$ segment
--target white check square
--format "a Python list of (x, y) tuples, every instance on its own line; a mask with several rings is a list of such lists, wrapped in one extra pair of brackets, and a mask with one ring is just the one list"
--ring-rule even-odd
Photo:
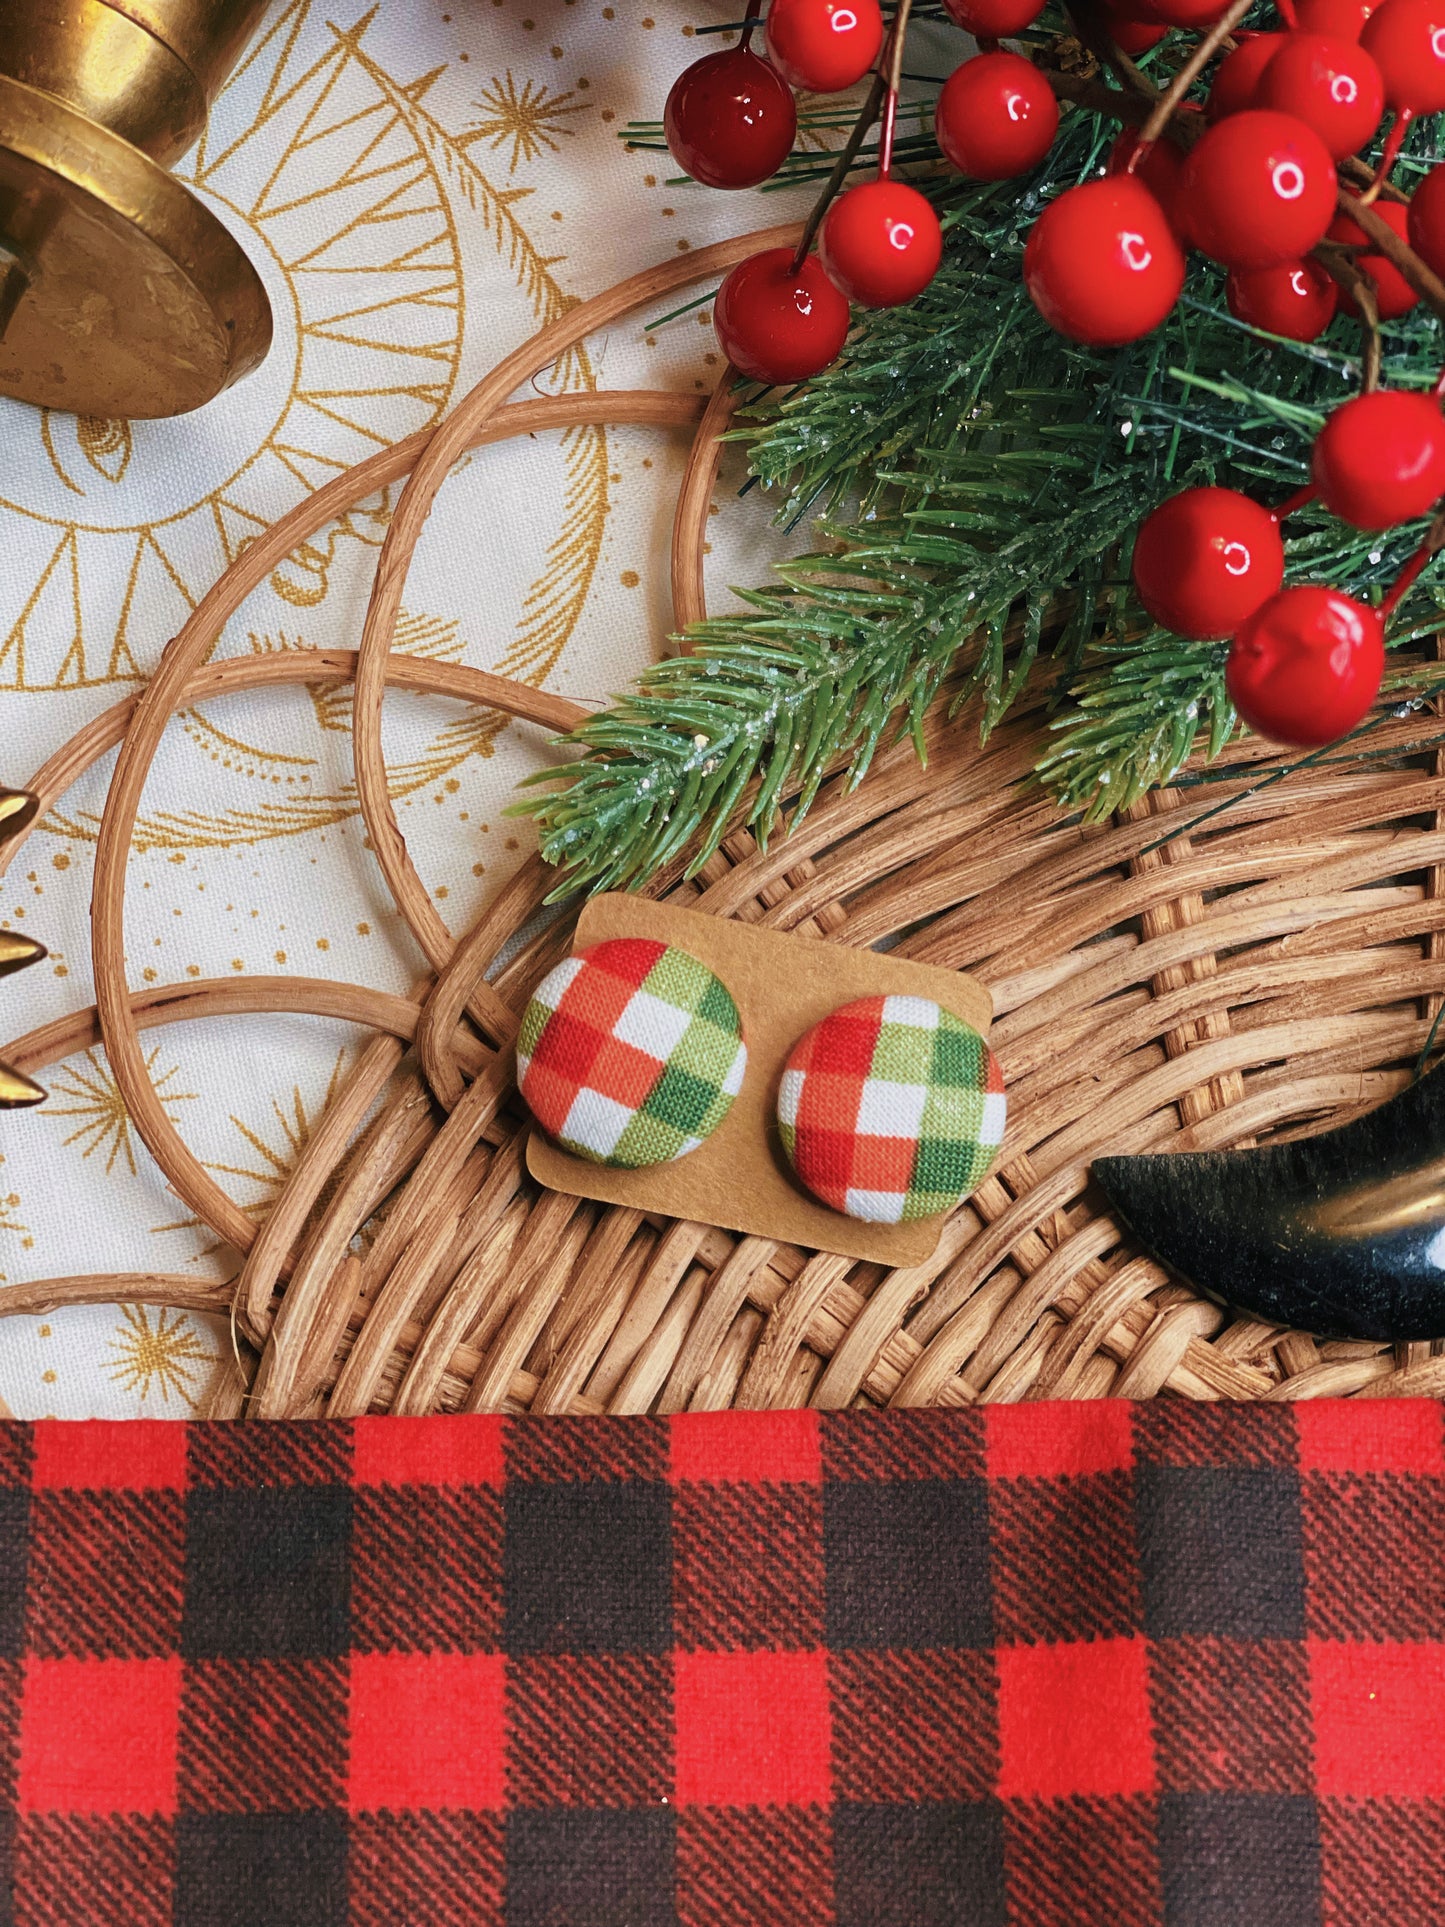
[(545, 983), (548, 1007), (555, 1010), (560, 1006), (563, 998), (584, 968), (583, 958), (572, 956), (562, 961), (548, 976)]
[(596, 1090), (584, 1087), (576, 1094), (559, 1134), (565, 1140), (584, 1147), (598, 1158), (610, 1156), (636, 1113), (633, 1109), (610, 1098)]
[(905, 1193), (849, 1189), (846, 1194), (845, 1210), (847, 1216), (864, 1222), (881, 1223), (900, 1223), (907, 1199)]
[(693, 1013), (663, 1001), (642, 989), (634, 993), (613, 1025), (613, 1036), (664, 1063), (670, 1058), (693, 1021)]
[(895, 1138), (915, 1138), (919, 1136), (928, 1094), (927, 1086), (920, 1084), (906, 1084), (870, 1077), (863, 1084), (855, 1129), (859, 1134)]
[(729, 1097), (736, 1097), (742, 1088), (746, 1071), (748, 1056), (745, 1043), (739, 1040), (734, 1058), (724, 1081), (720, 1088), (723, 1094)]
[(778, 1116), (780, 1123), (790, 1127), (796, 1127), (799, 1104), (805, 1081), (805, 1074), (799, 1070), (789, 1069), (784, 1072), (780, 1081), (778, 1100)]
[(885, 997), (882, 1021), (886, 1024), (904, 1025), (927, 1030), (938, 1030), (940, 1015), (939, 1006), (929, 1000), (908, 996), (894, 996)]

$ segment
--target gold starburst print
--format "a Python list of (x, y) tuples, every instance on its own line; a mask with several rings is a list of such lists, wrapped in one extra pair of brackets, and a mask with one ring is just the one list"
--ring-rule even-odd
[(156, 1391), (162, 1404), (169, 1404), (173, 1393), (188, 1407), (195, 1410), (202, 1381), (202, 1368), (215, 1364), (216, 1358), (186, 1314), (159, 1309), (152, 1315), (145, 1306), (122, 1306), (122, 1321), (111, 1340), (111, 1380), (144, 1402)]
[(270, 1106), (271, 1120), (265, 1128), (258, 1130), (233, 1113), (229, 1120), (255, 1159), (248, 1163), (210, 1162), (208, 1168), (219, 1174), (244, 1180), (258, 1193), (242, 1208), (259, 1219), (267, 1216), (311, 1136), (316, 1120), (325, 1113), (337, 1091), (346, 1058), (345, 1050), (339, 1051), (325, 1091), (315, 1108), (308, 1108), (299, 1085), (295, 1085), (284, 1103), (273, 1098)]
[(545, 85), (526, 79), (519, 90), (510, 68), (503, 78), (494, 77), (475, 106), (482, 117), (460, 144), (486, 140), (495, 150), (511, 146), (509, 172), (515, 172), (520, 162), (537, 160), (545, 150), (560, 152), (560, 136), (575, 134), (576, 129), (566, 124), (567, 117), (586, 111), (588, 103), (578, 100), (572, 90), (553, 95)]
[[(106, 1062), (92, 1049), (84, 1053), (85, 1068), (73, 1067), (52, 1087), (52, 1100), (44, 1115), (82, 1120), (63, 1141), (65, 1145), (80, 1143), (85, 1159), (104, 1153), (106, 1174), (110, 1175), (122, 1158), (132, 1176), (137, 1172), (134, 1131), (122, 1093)], [(170, 1088), (180, 1073), (177, 1065), (158, 1077), (154, 1076), (159, 1048), (146, 1060), (153, 1087), (169, 1114), (172, 1106), (195, 1100), (196, 1094)], [(61, 1098), (69, 1100), (65, 1105), (54, 1100)]]
[[(339, 1051), (325, 1090), (318, 1102), (309, 1108), (298, 1084), (283, 1101), (272, 1097), (266, 1125), (257, 1128), (233, 1112), (229, 1121), (245, 1147), (236, 1161), (207, 1160), (207, 1168), (217, 1174), (242, 1181), (253, 1193), (240, 1207), (259, 1224), (268, 1216), (320, 1117), (325, 1113), (338, 1089), (346, 1059), (345, 1049)], [(200, 1229), (201, 1221), (194, 1217), (153, 1226), (156, 1235)], [(213, 1242), (199, 1256), (204, 1256), (220, 1247)]]

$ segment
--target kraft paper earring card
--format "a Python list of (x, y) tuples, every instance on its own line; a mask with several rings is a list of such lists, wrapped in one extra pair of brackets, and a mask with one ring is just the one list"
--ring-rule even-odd
[[(656, 1055), (664, 1036), (681, 1039), (697, 1009), (708, 1009), (708, 1032), (693, 1039), (706, 1074), (675, 1079), (664, 1096), (665, 1068), (637, 1103), (645, 1079), (639, 1066), (597, 1041), (593, 1053), (623, 1096), (602, 1091), (603, 1105), (579, 1096), (587, 1082), (549, 1086), (535, 1111), (556, 1138), (568, 1137), (563, 1109), (576, 1122), (579, 1156), (537, 1132), (528, 1140), (528, 1167), (539, 1182), (557, 1191), (896, 1266), (922, 1263), (938, 1245), (946, 1208), (975, 1169), (981, 1178), (1002, 1133), (1003, 1098), (986, 1040), (993, 1010), (987, 990), (964, 975), (882, 953), (779, 932), (621, 893), (595, 897), (583, 908), (566, 974), (599, 949), (613, 944), (620, 979), (597, 1004), (621, 1010), (633, 994), (625, 979), (656, 967), (665, 953), (687, 960), (667, 977), (681, 1003), (643, 1047)], [(951, 1045), (972, 1038), (968, 1092), (968, 1131), (961, 1131), (958, 1089), (939, 1095), (922, 1072), (922, 1041), (909, 1034), (909, 1077), (893, 1079), (880, 1058), (876, 1073), (852, 1078), (854, 1110), (862, 1110), (861, 1084), (923, 1084), (924, 1095), (875, 1088), (868, 1102), (908, 1106), (917, 1148), (906, 1179), (850, 1187), (890, 1195), (852, 1201), (897, 1216), (892, 1222), (852, 1216), (809, 1193), (790, 1163), (783, 1134), (791, 1129), (795, 1157), (799, 1119), (816, 1119), (818, 1091), (780, 1132), (779, 1110), (790, 1059), (812, 1030), (859, 1000), (874, 1000), (879, 1016), (893, 999), (892, 1018), (930, 1006)], [(546, 1016), (528, 1011), (519, 1052), (534, 1089)], [(616, 1152), (633, 1155), (644, 1141), (666, 1159), (628, 1168)], [(657, 1014), (647, 1007), (623, 1022), (635, 1028)], [(663, 1113), (658, 1130), (644, 1116), (650, 1103)], [(866, 1155), (858, 1167), (865, 1178), (875, 1167)], [(678, 992), (673, 977), (687, 976), (688, 989)], [(585, 1053), (567, 1053), (576, 1072)], [(845, 1129), (855, 1133), (861, 1118), (849, 1116)]]

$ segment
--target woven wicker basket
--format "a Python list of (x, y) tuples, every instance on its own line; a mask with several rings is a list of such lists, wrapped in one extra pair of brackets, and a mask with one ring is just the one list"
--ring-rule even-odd
[[(732, 379), (706, 405), (665, 394), (567, 396), (505, 407), (506, 397), (590, 330), (797, 231), (782, 228), (700, 252), (585, 303), (504, 362), (440, 427), (340, 478), (245, 552), (171, 645), (147, 693), (95, 722), (33, 779), (44, 804), (107, 750), (122, 745), (98, 849), (95, 901), (96, 1010), (45, 1028), (2, 1053), (31, 1074), (85, 1043), (103, 1040), (139, 1130), (185, 1202), (246, 1258), (231, 1285), (144, 1274), (44, 1281), (5, 1293), (4, 1313), (120, 1298), (231, 1312), (239, 1359), (216, 1415), (265, 1418), (443, 1410), (615, 1413), (742, 1407), (962, 1404), (1033, 1397), (1279, 1398), (1445, 1392), (1445, 1361), (1427, 1344), (1326, 1343), (1226, 1313), (1165, 1274), (1124, 1237), (1088, 1178), (1096, 1152), (1236, 1145), (1341, 1121), (1400, 1089), (1426, 1040), (1445, 980), (1445, 771), (1406, 718), (1374, 734), (1372, 761), (1329, 759), (1275, 783), (1259, 780), (1274, 752), (1246, 743), (1216, 765), (1209, 786), (1160, 792), (1102, 825), (1083, 828), (1026, 783), (1046, 719), (1021, 712), (982, 749), (969, 718), (931, 717), (926, 769), (907, 743), (884, 754), (856, 793), (834, 782), (795, 837), (762, 851), (739, 833), (692, 883), (663, 877), (654, 892), (702, 911), (971, 971), (991, 989), (1010, 1100), (1010, 1130), (997, 1170), (949, 1222), (934, 1260), (904, 1272), (540, 1191), (526, 1175), (510, 1045), (528, 990), (570, 945), (570, 917), (515, 950), (554, 878), (531, 860), (459, 940), (445, 929), (396, 829), (380, 747), (380, 701), (388, 682), (488, 704), (552, 729), (578, 720), (564, 700), (474, 671), (392, 655), (391, 637), (410, 553), (449, 466), (475, 443), (580, 418), (690, 425), (697, 430), (677, 513), (672, 589), (679, 623), (700, 613), (702, 531)], [(122, 975), (126, 858), (142, 787), (169, 714), (186, 703), (267, 682), (356, 681), (356, 765), (373, 850), (431, 969), (410, 998), (293, 977), (190, 984), (131, 995)], [(284, 1010), (332, 1014), (375, 1030), (259, 1233), (182, 1143), (146, 1079), (141, 1029), (194, 1016)], [(359, 650), (207, 663), (211, 640), (244, 597), (310, 528), (407, 469)]]

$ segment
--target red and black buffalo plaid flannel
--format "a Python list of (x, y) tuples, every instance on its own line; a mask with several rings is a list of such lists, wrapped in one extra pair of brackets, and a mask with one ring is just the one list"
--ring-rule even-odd
[(618, 1421), (374, 1420), (294, 1426), (44, 1425), (0, 1427), (0, 1918), (6, 1927), (926, 1927), (1421, 1927), (1445, 1920), (1445, 1426), (1437, 1404), (1361, 1402), (1237, 1408), (1106, 1402), (904, 1415), (726, 1414)]

